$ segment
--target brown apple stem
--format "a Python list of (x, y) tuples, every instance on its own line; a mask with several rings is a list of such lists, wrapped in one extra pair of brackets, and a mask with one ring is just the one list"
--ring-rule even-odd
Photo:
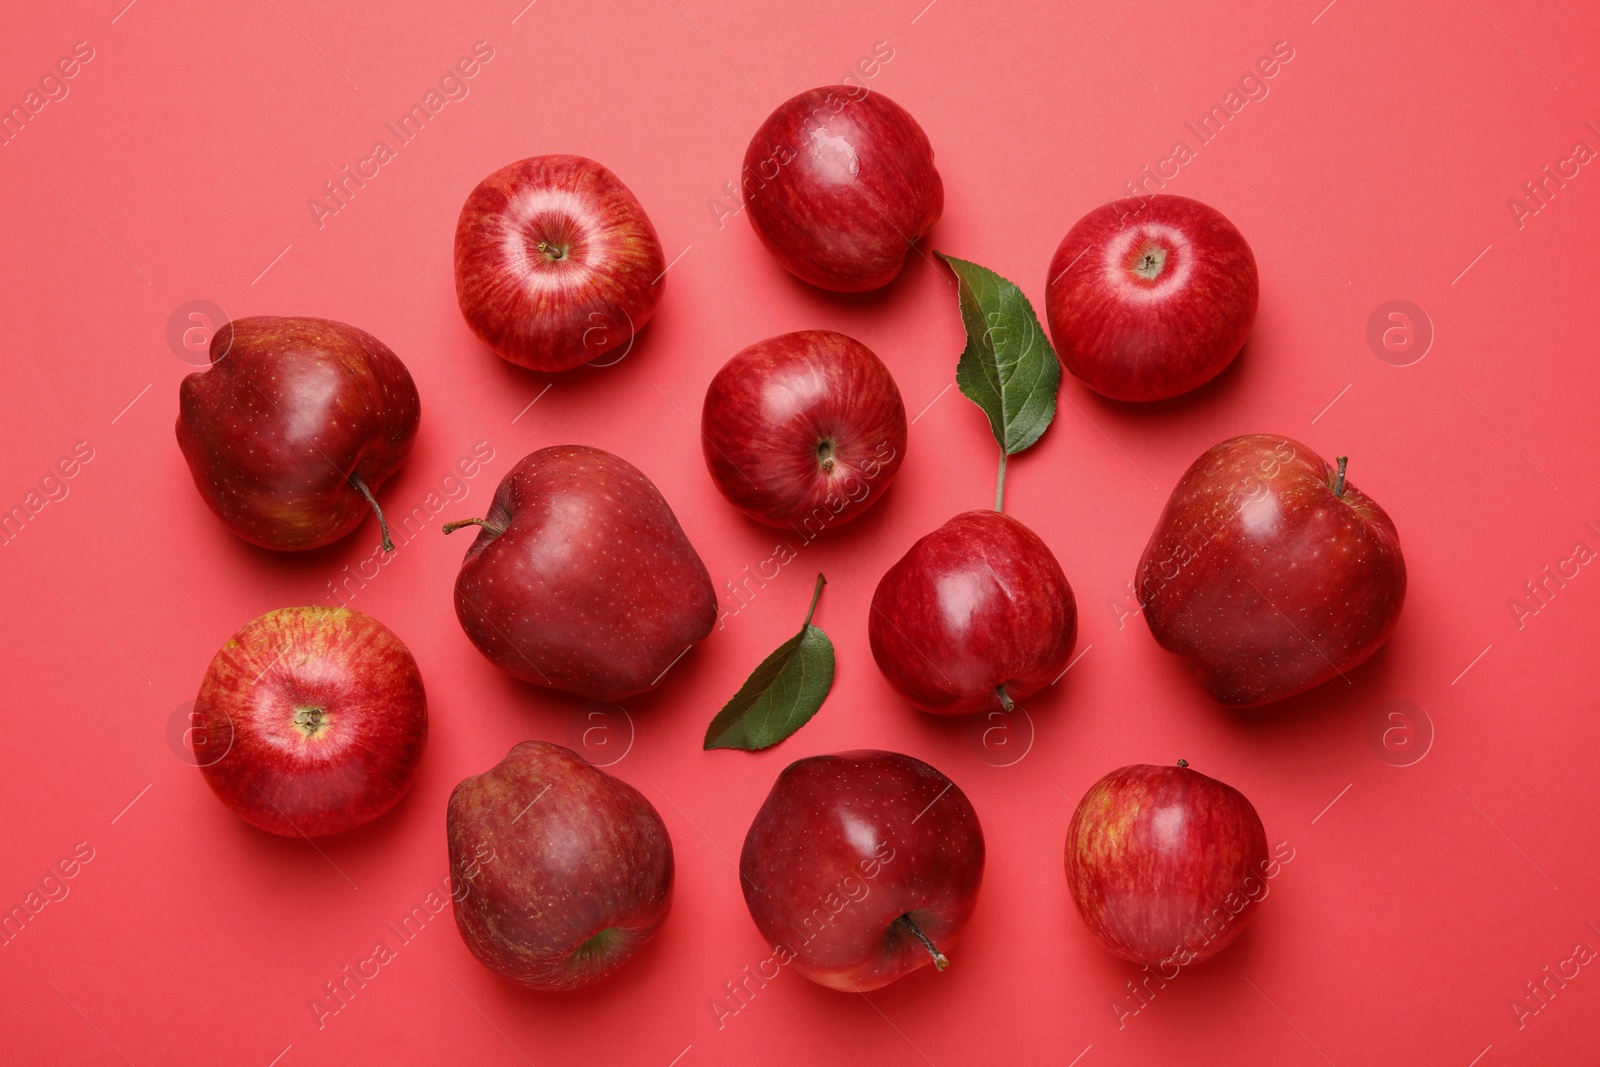
[(1336, 458), (1337, 466), (1337, 474), (1336, 483), (1333, 490), (1336, 497), (1342, 498), (1345, 485), (1346, 469), (1348, 461), (1348, 456), (1341, 456)]
[(994, 511), (1001, 512), (1003, 500), (1008, 454), (1002, 447), (999, 463)]
[(825, 575), (819, 573), (808, 612), (801, 629), (802, 634), (810, 626), (821, 595), (822, 590), (826, 583)]
[(372, 492), (359, 476), (352, 474), (349, 480), (365, 499), (377, 517), (380, 526), (382, 547), (385, 552), (391, 552), (395, 549), (385, 517)]
[(1185, 759), (1181, 758), (1177, 760), (1177, 766), (1181, 768), (1188, 768), (1190, 763)]
[(903, 924), (925, 948), (932, 958), (936, 969), (941, 972), (949, 966), (949, 960), (917, 925), (911, 918), (909, 914), (902, 914), (896, 921)]
[(447, 535), (457, 530), (470, 525), (475, 525), (489, 530), (498, 536), (504, 532), (504, 527), (495, 525), (483, 518), (475, 517), (447, 523), (442, 526), (442, 532)]
[(1003, 684), (996, 687), (996, 692), (1000, 703), (1004, 711), (1008, 713), (1013, 711), (1015, 707), (1014, 701), (1006, 691)]

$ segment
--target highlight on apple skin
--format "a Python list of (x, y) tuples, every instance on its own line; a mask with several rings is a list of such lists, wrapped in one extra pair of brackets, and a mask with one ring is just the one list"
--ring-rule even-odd
[(707, 391), (702, 410), (702, 449), (715, 485), (727, 500), (750, 518), (811, 537), (856, 518), (881, 498), (898, 473), (907, 447), (907, 424), (903, 399), (887, 367), (867, 346), (843, 334), (825, 330), (806, 330), (772, 337), (742, 349), (716, 373)]
[(176, 437), (201, 497), (232, 532), (254, 545), (281, 551), (304, 551), (328, 545), (352, 533), (373, 512), (378, 516), (384, 549), (393, 547), (375, 494), (403, 464), (413, 445), (420, 418), (420, 398), (409, 372), (394, 352), (372, 335), (346, 323), (307, 317), (254, 316), (226, 322), (213, 335), (210, 346), (212, 366), (187, 376), (180, 385)]
[(910, 113), (883, 94), (837, 84), (808, 90), (781, 104), (760, 126), (747, 147), (741, 182), (745, 207), (758, 237), (784, 268), (811, 285), (837, 292), (861, 292), (884, 287), (898, 275), (913, 244), (929, 232), (943, 211), (944, 193), (928, 137)]
[(459, 933), (472, 954), (491, 971), (535, 990), (571, 990), (597, 982), (625, 964), (655, 935), (670, 911), (674, 871), (673, 845), (658, 811), (637, 788), (593, 766), (565, 746), (527, 740), (513, 747), (502, 761), (484, 773), (464, 779), (451, 794), (447, 812), (447, 836), (454, 911)]
[(319, 837), (355, 829), (386, 813), (411, 789), (428, 733), (426, 699), (420, 673), (410, 651), (394, 633), (373, 617), (343, 607), (309, 606), (272, 610), (244, 626), (223, 645), (208, 668), (194, 706), (193, 750), (205, 781), (224, 804), (252, 826), (287, 837)]
[(1345, 679), (1386, 641), (1398, 621), (1406, 594), (1406, 569), (1395, 525), (1385, 510), (1346, 479), (1347, 459), (1330, 465), (1304, 444), (1279, 435), (1251, 434), (1223, 441), (1198, 458), (1175, 487), (1140, 561), (1135, 577), (1137, 596), (1150, 631), (1162, 647), (1189, 660), (1210, 698), (1227, 706), (1248, 707), (1285, 699), (1334, 679)]
[(528, 158), (501, 168), (478, 183), (463, 205), (456, 230), (454, 259), (458, 303), (467, 324), (482, 341), (510, 363), (541, 372), (560, 372), (596, 360), (618, 348), (627, 349), (654, 314), (661, 297), (665, 262), (658, 235), (640, 202), (619, 178), (599, 163), (580, 156), (556, 154)]
[(1064, 237), (1050, 263), (1045, 304), (1052, 340), (1065, 367), (1089, 388), (1115, 400), (1145, 402), (1166, 399), (1190, 392), (1214, 378), (1236, 358), (1252, 330), (1259, 298), (1258, 268), (1248, 242), (1227, 218), (1206, 204), (1180, 196), (1158, 194), (1115, 201), (1087, 213)]

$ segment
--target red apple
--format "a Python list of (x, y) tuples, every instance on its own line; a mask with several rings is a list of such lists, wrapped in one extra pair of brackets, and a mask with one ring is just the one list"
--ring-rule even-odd
[(931, 765), (899, 753), (863, 750), (797, 760), (781, 773), (746, 835), (740, 862), (741, 882), (752, 919), (781, 962), (828, 988), (852, 992), (875, 990), (931, 962), (941, 971), (949, 964), (943, 952), (956, 942), (970, 918), (983, 874), (986, 847), (977, 814), (961, 789)]
[(394, 806), (411, 787), (428, 733), (424, 686), (411, 652), (392, 631), (370, 616), (344, 608), (309, 606), (279, 609), (260, 616), (234, 634), (211, 661), (194, 707), (195, 758), (208, 784), (225, 805), (250, 824), (285, 837), (318, 837), (362, 827)]
[(1137, 594), (1146, 620), (1158, 644), (1190, 661), (1210, 697), (1227, 706), (1253, 706), (1289, 697), (1353, 670), (1383, 644), (1397, 621), (1405, 596), (1406, 572), (1394, 523), (1378, 504), (1345, 480), (1345, 459), (1335, 469), (1301, 443), (1276, 435), (1247, 435), (1228, 440), (1207, 451), (1189, 469), (1172, 493), (1140, 562), (1136, 576)]
[(659, 813), (639, 790), (595, 767), (567, 748), (533, 740), (516, 745), (498, 765), (457, 785), (448, 803), (447, 835), (457, 928), (470, 951), (491, 971), (538, 990), (570, 990), (598, 981), (622, 966), (656, 933), (670, 910), (674, 868), (673, 845)]
[(546, 155), (511, 163), (484, 179), (468, 197), (461, 210), (455, 238), (455, 276), (460, 310), (473, 332), (503, 358), (522, 367), (548, 372), (568, 370), (628, 344), (653, 315), (661, 296), (664, 256), (655, 230), (638, 199), (611, 171), (591, 160), (573, 155)]
[(907, 251), (936, 223), (943, 209), (943, 188), (927, 135), (908, 112), (888, 98), (860, 87), (832, 86), (805, 91), (780, 105), (757, 130), (746, 151), (742, 181), (744, 203), (758, 237), (786, 269), (811, 285), (839, 292), (861, 292), (885, 286), (900, 273)]
[(1077, 908), (1097, 940), (1113, 954), (1135, 963), (1184, 965), (1209, 959), (1233, 941), (1254, 918), (1256, 906), (1267, 893), (1266, 879), (1277, 871), (1268, 857), (1265, 831), (1253, 805), (1236, 789), (1192, 770), (1181, 759), (1177, 766), (1133, 765), (1109, 773), (1090, 788), (1074, 812), (1066, 838), (1065, 862), (1068, 885)]
[(748, 516), (771, 525), (792, 528), (812, 538), (828, 526), (849, 522), (877, 501), (895, 477), (906, 451), (907, 425), (902, 397), (887, 368), (865, 345), (841, 333), (814, 330), (783, 334), (742, 349), (714, 376), (703, 403), (702, 448), (714, 482), (725, 497)]
[(1057, 561), (1043, 541), (1022, 523), (999, 512), (981, 510), (962, 513), (919, 541), (882, 577), (874, 594), (867, 630), (871, 648), (880, 670), (896, 691), (924, 712), (947, 715), (1004, 710), (1056, 680), (1067, 667), (1076, 640), (1076, 598)]
[(176, 436), (202, 498), (236, 535), (258, 546), (280, 550), (305, 550), (324, 546), (350, 534), (372, 511), (378, 514), (385, 550), (393, 547), (374, 494), (402, 464), (412, 447), (421, 413), (418, 392), (404, 364), (382, 341), (355, 327), (330, 320), (260, 316), (231, 321), (216, 331), (211, 342), (212, 367), (182, 380)]
[(1076, 223), (1058, 246), (1049, 270), (1046, 305), (1052, 340), (1066, 368), (1086, 385), (1109, 398), (1127, 401), (1155, 401), (1189, 392), (1215, 377), (1237, 356), (1251, 330), (1258, 304), (1258, 274), (1252, 251), (1239, 231), (1213, 207), (1183, 197), (1161, 194), (1116, 201), (1090, 212)]
[(615, 701), (653, 688), (689, 647), (709, 634), (716, 620), (716, 595), (706, 568), (655, 485), (639, 469), (611, 453), (581, 445), (545, 447), (524, 458), (500, 481), (487, 516), (446, 524), (445, 533), (470, 524), (482, 528), (465, 555), (455, 586), (455, 610), (468, 637), (490, 661), (517, 678), (602, 701)]

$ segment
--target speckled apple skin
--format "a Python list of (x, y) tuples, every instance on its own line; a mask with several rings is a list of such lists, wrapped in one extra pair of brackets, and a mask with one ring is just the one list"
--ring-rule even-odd
[(489, 660), (519, 679), (610, 702), (654, 688), (683, 651), (709, 634), (716, 620), (716, 595), (706, 569), (664, 498), (643, 472), (614, 454), (586, 446), (568, 445), (540, 449), (521, 460), (499, 484), (485, 520), (504, 530), (481, 529), (466, 553), (455, 587), (455, 610), (467, 635)]
[(777, 960), (823, 986), (847, 992), (870, 992), (933, 962), (930, 953), (896, 920), (907, 914), (943, 953), (957, 943), (973, 911), (985, 864), (985, 842), (976, 811), (960, 788), (935, 768), (913, 757), (886, 751), (859, 750), (798, 760), (782, 771), (747, 832), (740, 859), (741, 882), (750, 913), (764, 939), (776, 949)]
[[(468, 948), (488, 969), (533, 989), (573, 990), (606, 977), (633, 957), (658, 930), (670, 909), (675, 864), (671, 840), (659, 813), (637, 789), (593, 766), (569, 749), (535, 740), (516, 745), (496, 767), (458, 783), (448, 802), (447, 831), (454, 912), (459, 932)], [(579, 950), (601, 931), (609, 931), (603, 950)]]
[(884, 95), (861, 87), (827, 86), (806, 91), (781, 104), (758, 129), (747, 148), (741, 180), (744, 203), (757, 236), (787, 270), (812, 285), (838, 292), (861, 292), (885, 286), (899, 274), (912, 244), (930, 230), (941, 214), (945, 196), (927, 135), (909, 112)]
[(1133, 765), (1111, 772), (1092, 786), (1076, 808), (1064, 845), (1066, 876), (1077, 909), (1096, 938), (1113, 954), (1135, 963), (1184, 965), (1209, 959), (1235, 940), (1254, 918), (1257, 907), (1268, 891), (1266, 880), (1272, 871), (1263, 824), (1253, 806), (1237, 789), (1183, 766)]
[(211, 368), (186, 376), (180, 387), (176, 437), (202, 498), (234, 533), (253, 544), (275, 550), (307, 550), (327, 545), (351, 533), (372, 514), (370, 504), (349, 479), (358, 475), (374, 494), (403, 463), (413, 444), (420, 418), (420, 401), (414, 382), (401, 360), (377, 338), (348, 324), (315, 318), (258, 316), (235, 320), (220, 327), (210, 342)]
[(1002, 709), (997, 688), (1003, 685), (1012, 700), (1027, 697), (1053, 682), (1067, 667), (1076, 640), (1077, 618), (1075, 596), (1058, 562), (1043, 541), (1020, 521), (998, 512), (983, 510), (962, 513), (921, 539), (884, 575), (874, 593), (868, 626), (869, 643), (878, 666), (895, 690), (921, 710), (947, 716)]
[(1406, 570), (1394, 522), (1377, 503), (1346, 480), (1342, 498), (1334, 496), (1337, 470), (1305, 445), (1282, 436), (1257, 434), (1233, 438), (1209, 449), (1189, 469), (1174, 490), (1139, 563), (1135, 581), (1144, 617), (1160, 646), (1191, 661), (1207, 693), (1221, 704), (1244, 707), (1278, 701), (1349, 673), (1381, 647), (1398, 621), (1406, 593)]

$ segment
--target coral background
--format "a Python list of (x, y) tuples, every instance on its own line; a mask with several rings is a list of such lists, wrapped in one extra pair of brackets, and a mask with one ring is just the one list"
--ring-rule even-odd
[[(0, 942), (0, 1040), (8, 1062), (36, 1064), (605, 1063), (1434, 1064), (1544, 1064), (1600, 1061), (1600, 968), (1565, 962), (1600, 950), (1595, 631), (1600, 618), (1600, 462), (1590, 240), (1600, 224), (1600, 178), (1573, 145), (1600, 147), (1600, 30), (1585, 4), (1422, 3), (1021, 4), (554, 0), (420, 4), (97, 1), (11, 7), (0, 35), (0, 105), (20, 104), (81, 40), (90, 54), (1, 148), (0, 506), (30, 515), (0, 538), (0, 655), (12, 732), (0, 750), (0, 909), (41, 905)], [(1009, 471), (1007, 508), (1051, 544), (1080, 597), (1082, 659), (1017, 722), (934, 722), (896, 700), (870, 661), (864, 621), (875, 581), (918, 535), (992, 498), (995, 450), (982, 414), (950, 387), (963, 338), (950, 278), (919, 253), (885, 292), (842, 299), (798, 285), (768, 257), (729, 197), (750, 133), (783, 98), (852, 72), (917, 115), (935, 146), (948, 206), (926, 245), (1000, 270), (1041, 306), (1050, 253), (1077, 217), (1165, 166), (1166, 189), (1214, 204), (1250, 239), (1261, 269), (1261, 313), (1242, 359), (1203, 392), (1153, 411), (1114, 406), (1066, 380), (1055, 425)], [(1388, 646), (1344, 682), (1249, 715), (1219, 710), (1134, 615), (1128, 582), (1169, 489), (1206, 446), (1247, 430), (1282, 433), (1350, 461), (1350, 478), (1396, 518), (1410, 567), (1410, 602)], [(440, 522), (480, 512), (504, 471), (531, 449), (574, 440), (614, 450), (646, 470), (674, 506), (720, 588), (725, 623), (653, 692), (618, 709), (555, 696), (503, 677), (464, 638), (449, 601), (465, 539), (438, 536)], [(731, 859), (778, 769), (800, 756), (865, 745), (909, 751), (952, 775), (984, 818), (991, 860), (975, 917), (946, 974), (926, 969), (868, 998), (825, 991), (788, 972), (735, 1003), (723, 985), (769, 954), (746, 914)], [(425, 408), (416, 452), (382, 496), (390, 513), (428, 521), (379, 567), (373, 524), (328, 550), (288, 559), (229, 536), (197, 497), (172, 436), (178, 383), (196, 357), (168, 332), (201, 299), (234, 314), (309, 314), (349, 321), (382, 337), (412, 368)], [(656, 942), (614, 980), (576, 995), (538, 996), (505, 984), (471, 959), (443, 913), (403, 945), (389, 929), (443, 883), (447, 793), (527, 737), (577, 745), (652, 797), (673, 833), (680, 872), (674, 912)], [(415, 651), (431, 694), (432, 738), (414, 793), (375, 826), (316, 846), (257, 833), (220, 807), (173, 739), (213, 652), (238, 626), (275, 606), (335, 601), (334, 583), (347, 601), (388, 623)], [(659, 315), (621, 362), (550, 380), (511, 368), (474, 341), (455, 308), (450, 242), (464, 192), (506, 161), (558, 150), (602, 160), (641, 197), (673, 258)], [(1180, 758), (1242, 790), (1292, 853), (1252, 928), (1226, 953), (1138, 1002), (1126, 990), (1137, 971), (1097, 948), (1067, 898), (1060, 849), (1074, 802), (1107, 769)], [(696, 428), (704, 386), (728, 355), (761, 337), (813, 326), (855, 335), (888, 362), (916, 419), (898, 484), (868, 517), (809, 546), (765, 585), (746, 576), (774, 554), (775, 536), (726, 507), (704, 471)], [(819, 569), (830, 578), (817, 618), (839, 649), (834, 694), (803, 732), (764, 754), (700, 751), (703, 726), (750, 668), (798, 625)], [(493, 55), (336, 213), (307, 206), (479, 42)], [(396, 956), (333, 1013), (309, 1005), (383, 940)], [(1206, 144), (1187, 128), (1232, 91), (1238, 109)], [(1390, 300), (1409, 300), (1412, 337), (1384, 333)], [(1283, 41), (1272, 78), (1246, 77)], [(458, 460), (492, 455), (464, 479)]]

